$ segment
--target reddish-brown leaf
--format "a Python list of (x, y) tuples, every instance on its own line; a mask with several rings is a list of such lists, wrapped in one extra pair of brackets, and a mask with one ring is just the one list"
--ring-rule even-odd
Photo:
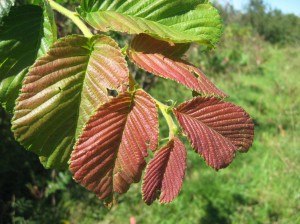
[(110, 102), (101, 106), (91, 118), (88, 122), (72, 154), (70, 168), (74, 175), (74, 179), (87, 189), (97, 194), (101, 200), (110, 201), (114, 191), (121, 194), (127, 191), (131, 183), (135, 182), (139, 182), (142, 172), (146, 164), (144, 159), (147, 155), (147, 149), (154, 150), (157, 148), (158, 140), (158, 128), (157, 109), (155, 103), (149, 95), (142, 90), (138, 90), (134, 95), (127, 93), (121, 95)]
[(254, 135), (254, 127), (252, 120), (246, 112), (240, 107), (228, 102), (225, 102), (219, 99), (211, 97), (197, 97), (190, 101), (181, 104), (174, 112), (177, 119), (195, 150), (204, 158), (208, 165), (217, 170), (228, 166), (232, 161), (236, 152), (239, 150), (245, 152), (248, 150), (252, 143)]
[(183, 54), (187, 50), (189, 45), (185, 44), (176, 44), (155, 39), (145, 34), (140, 34), (135, 37), (132, 42), (128, 54), (131, 60), (137, 65), (147, 71), (157, 75), (165, 78), (174, 80), (179, 83), (184, 85), (191, 89), (201, 93), (205, 95), (213, 95), (221, 97), (225, 97), (227, 95), (219, 89), (205, 76), (201, 70), (192, 65), (185, 61), (180, 58)]
[(144, 201), (148, 204), (151, 204), (158, 196), (161, 203), (168, 203), (172, 201), (179, 193), (183, 182), (184, 174), (186, 166), (186, 152), (184, 146), (178, 138), (174, 138), (165, 146), (156, 153), (154, 157), (150, 162), (147, 167), (145, 177), (144, 177), (142, 189)]

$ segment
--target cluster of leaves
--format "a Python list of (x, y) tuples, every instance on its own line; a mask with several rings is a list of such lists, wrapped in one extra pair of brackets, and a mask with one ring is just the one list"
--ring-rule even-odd
[[(13, 6), (15, 0), (9, 0), (0, 7), (0, 100), (6, 111), (13, 114), (12, 127), (15, 138), (27, 149), (39, 155), (41, 163), (47, 168), (70, 169), (75, 180), (89, 190), (97, 194), (99, 198), (109, 204), (113, 199), (115, 193), (121, 194), (126, 192), (132, 183), (139, 182), (145, 167), (148, 150), (155, 152), (154, 157), (147, 166), (142, 189), (144, 202), (151, 204), (158, 196), (161, 203), (167, 203), (173, 200), (178, 194), (181, 188), (186, 166), (186, 150), (179, 138), (181, 134), (173, 120), (174, 116), (196, 152), (202, 156), (208, 165), (217, 170), (228, 166), (232, 161), (237, 151), (246, 152), (252, 144), (253, 136), (253, 122), (244, 109), (223, 100), (227, 95), (216, 87), (198, 68), (182, 59), (192, 42), (212, 47), (219, 41), (222, 28), (221, 20), (217, 10), (207, 0), (189, 0), (184, 2), (171, 0), (137, 0), (133, 1), (119, 0), (83, 0), (77, 10), (81, 18), (102, 33), (94, 35), (83, 29), (84, 35), (72, 35), (57, 39), (57, 32), (52, 7), (74, 19), (74, 14), (64, 9), (52, 0), (44, 1), (42, 6), (32, 5)], [(196, 97), (176, 107), (162, 104), (138, 86), (130, 74), (126, 61), (125, 55), (140, 68), (164, 78), (171, 79), (191, 89)], [(158, 107), (169, 124), (169, 142), (159, 149)], [(127, 48), (121, 49), (115, 41), (105, 33), (111, 30), (135, 35)]]

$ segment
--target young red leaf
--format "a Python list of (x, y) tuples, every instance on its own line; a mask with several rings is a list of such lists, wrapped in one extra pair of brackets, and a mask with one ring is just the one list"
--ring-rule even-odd
[(147, 149), (154, 150), (157, 148), (158, 140), (158, 120), (157, 109), (155, 103), (147, 93), (139, 89), (133, 96), (129, 93), (125, 93), (98, 108), (96, 112), (88, 122), (72, 154), (70, 168), (74, 175), (74, 179), (87, 189), (97, 194), (101, 200), (110, 201), (114, 192), (121, 194), (127, 191), (131, 183), (135, 182), (139, 182), (143, 170), (146, 164), (144, 158), (148, 155)]
[(137, 65), (145, 70), (154, 74), (165, 78), (174, 80), (179, 83), (184, 85), (191, 89), (206, 95), (213, 95), (225, 98), (226, 94), (220, 90), (205, 76), (201, 70), (181, 59), (182, 54), (187, 50), (189, 45), (185, 44), (176, 44), (155, 39), (149, 36), (144, 34), (140, 34), (135, 37), (132, 42), (129, 50), (128, 54), (131, 60)]
[(236, 152), (239, 150), (245, 152), (248, 150), (252, 143), (254, 135), (254, 126), (251, 119), (247, 113), (240, 107), (228, 102), (225, 102), (219, 99), (211, 97), (198, 97), (180, 105), (177, 109), (174, 109), (174, 113), (177, 119), (195, 150), (203, 157), (207, 164), (217, 170), (228, 166), (232, 161)]
[(160, 203), (168, 203), (172, 201), (179, 193), (183, 182), (184, 174), (186, 166), (186, 152), (184, 146), (178, 138), (174, 138), (165, 146), (156, 153), (154, 157), (150, 162), (147, 167), (145, 177), (144, 177), (142, 189), (144, 201), (149, 205), (159, 196)]

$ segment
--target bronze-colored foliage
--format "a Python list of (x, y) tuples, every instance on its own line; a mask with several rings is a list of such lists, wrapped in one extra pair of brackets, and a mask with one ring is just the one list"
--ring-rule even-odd
[(208, 95), (213, 95), (221, 97), (225, 97), (227, 95), (219, 89), (206, 77), (202, 71), (181, 58), (184, 53), (188, 50), (190, 44), (175, 44), (175, 43), (158, 40), (144, 34), (136, 36), (133, 40), (131, 44), (129, 49), (128, 54), (131, 60), (138, 66), (149, 72), (154, 74), (165, 78), (174, 80), (179, 83), (184, 85), (191, 89), (203, 94)]
[(161, 203), (169, 203), (178, 195), (182, 185), (186, 166), (186, 151), (184, 146), (178, 138), (173, 138), (170, 142), (157, 152), (152, 160), (148, 164), (143, 182), (142, 190), (143, 194), (143, 198), (146, 203), (151, 204), (158, 196)]
[[(150, 205), (157, 197), (161, 203), (170, 203), (179, 193), (183, 182), (186, 164), (186, 150), (178, 137), (184, 137), (174, 121), (174, 115), (194, 149), (203, 157), (207, 164), (217, 170), (228, 166), (232, 161), (237, 151), (247, 152), (252, 143), (254, 134), (253, 123), (250, 117), (242, 108), (222, 100), (227, 95), (215, 86), (202, 71), (184, 59), (184, 55), (192, 42), (204, 45), (209, 48), (214, 46), (220, 38), (222, 27), (219, 13), (209, 1), (197, 0), (180, 1), (176, 0), (137, 0), (133, 1), (119, 0), (82, 0), (76, 14), (64, 8), (53, 0), (47, 0), (43, 6), (14, 6), (14, 0), (0, 6), (0, 102), (9, 112), (13, 112), (12, 127), (15, 138), (28, 150), (40, 155), (40, 160), (46, 168), (70, 169), (76, 181), (107, 203), (111, 203), (115, 195), (127, 192), (131, 184), (139, 182), (146, 164), (147, 150), (156, 151), (159, 145), (158, 108), (164, 117), (169, 128), (168, 143), (159, 149), (150, 161), (145, 174), (142, 188), (144, 201)], [(166, 105), (155, 99), (143, 90), (129, 73), (126, 56), (136, 65), (145, 70), (161, 77), (173, 80), (195, 92), (197, 96), (177, 107)], [(56, 40), (57, 34), (52, 8), (71, 19), (85, 35), (71, 35)], [(130, 45), (121, 49), (109, 34), (93, 34), (82, 19), (97, 30), (104, 31), (111, 30), (135, 35)], [(23, 21), (15, 19), (20, 17)]]
[(98, 108), (96, 112), (88, 122), (76, 145), (72, 154), (70, 168), (74, 175), (75, 180), (88, 189), (96, 193), (101, 200), (111, 200), (114, 192), (121, 194), (127, 192), (131, 183), (139, 182), (146, 163), (144, 158), (148, 156), (147, 149), (156, 150), (158, 141), (158, 127), (157, 110), (154, 102), (148, 94), (141, 90), (137, 90), (135, 94), (125, 93), (115, 98), (110, 102)]
[(232, 161), (235, 155), (238, 150), (245, 152), (248, 150), (252, 143), (254, 135), (254, 126), (251, 118), (242, 108), (230, 103), (211, 97), (197, 97), (182, 104), (174, 110), (175, 115), (177, 119), (195, 150), (203, 157), (207, 164), (217, 170), (228, 166)]

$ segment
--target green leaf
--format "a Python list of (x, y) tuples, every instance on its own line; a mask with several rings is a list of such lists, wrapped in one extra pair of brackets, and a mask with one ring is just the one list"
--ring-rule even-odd
[(3, 19), (3, 22), (0, 26), (0, 100), (3, 106), (8, 112), (12, 113), (15, 103), (15, 101), (18, 96), (24, 76), (27, 72), (29, 67), (33, 64), (37, 57), (45, 53), (56, 39), (57, 33), (51, 10), (46, 4), (44, 12), (42, 8), (38, 6), (26, 5), (27, 6), (13, 7), (8, 16)]
[(47, 168), (66, 168), (76, 138), (94, 110), (102, 104), (109, 101), (108, 89), (112, 89), (121, 92), (127, 87), (128, 79), (128, 71), (126, 62), (116, 42), (108, 36), (95, 36), (90, 39), (82, 36), (74, 35), (59, 40), (52, 46), (46, 55), (40, 58), (31, 68), (25, 79), (15, 110), (12, 127), (16, 139), (29, 150), (41, 156), (42, 163)]
[(2, 18), (8, 14), (12, 6), (14, 5), (15, 1), (16, 0), (0, 0), (0, 21), (1, 23)]
[(44, 14), (43, 29), (43, 35), (41, 41), (40, 47), (38, 53), (38, 57), (45, 55), (52, 45), (57, 39), (57, 29), (56, 25), (53, 11), (47, 0), (44, 0), (44, 9), (43, 16)]
[(79, 11), (81, 15), (90, 25), (99, 30), (105, 32), (111, 30), (135, 34), (145, 33), (159, 39), (170, 41), (177, 43), (195, 42), (212, 46), (217, 43), (220, 37), (222, 29), (221, 19), (217, 10), (206, 0), (187, 0), (183, 1), (177, 0), (83, 0)]

